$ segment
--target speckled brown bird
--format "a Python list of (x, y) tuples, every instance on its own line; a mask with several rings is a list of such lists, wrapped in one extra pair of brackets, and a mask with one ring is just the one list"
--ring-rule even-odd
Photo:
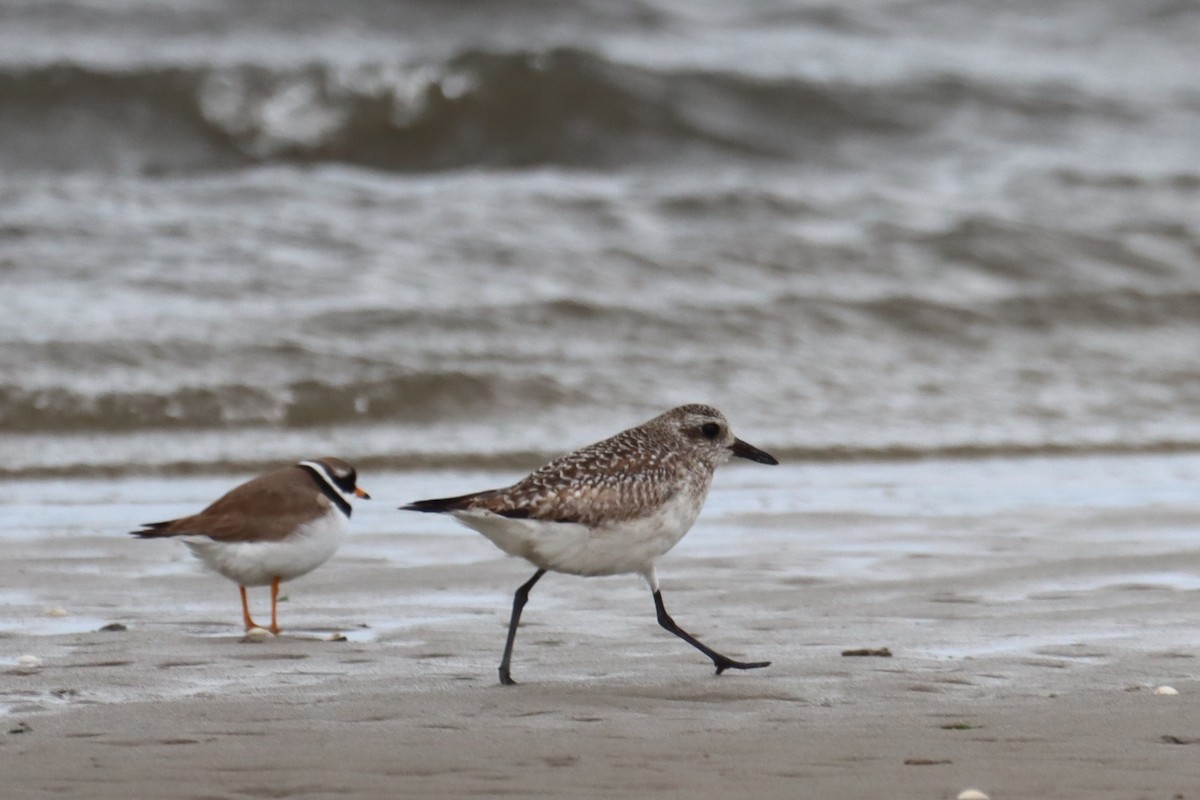
[(671, 410), (643, 424), (552, 461), (512, 486), (457, 497), (417, 501), (402, 509), (449, 515), (486, 536), (506, 553), (526, 559), (538, 569), (516, 592), (499, 677), (502, 684), (511, 684), (510, 663), (518, 623), (530, 589), (548, 571), (587, 576), (633, 573), (643, 576), (652, 591), (659, 624), (712, 659), (718, 675), (727, 669), (752, 669), (768, 666), (770, 662), (738, 662), (714, 651), (679, 627), (666, 612), (655, 571), (655, 561), (672, 548), (693, 525), (704, 503), (717, 465), (735, 456), (766, 464), (777, 464), (777, 459), (735, 437), (721, 412), (707, 405), (685, 405)]
[(236, 487), (197, 514), (173, 520), (146, 524), (130, 534), (144, 539), (179, 537), (207, 567), (239, 584), (245, 629), (258, 627), (250, 615), (245, 587), (271, 585), (271, 632), (278, 634), (277, 601), (280, 583), (308, 573), (331, 557), (348, 531), (352, 498), (370, 498), (358, 485), (355, 468), (340, 458), (327, 457), (305, 461), (260, 476)]

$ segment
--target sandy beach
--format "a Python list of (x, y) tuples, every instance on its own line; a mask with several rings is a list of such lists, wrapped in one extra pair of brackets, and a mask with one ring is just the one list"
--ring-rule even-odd
[[(4, 798), (477, 797), (698, 797), (951, 798), (972, 787), (994, 798), (1192, 798), (1200, 796), (1199, 551), (1194, 547), (1200, 455), (785, 465), (777, 469), (724, 468), (697, 527), (659, 564), (664, 596), (678, 622), (730, 656), (774, 660), (769, 669), (714, 677), (705, 658), (656, 627), (649, 595), (636, 578), (547, 577), (530, 597), (513, 665), (520, 687), (499, 687), (495, 675), (512, 591), (531, 571), (465, 528), (394, 509), (407, 499), (500, 483), (512, 475), (436, 472), (362, 475), (375, 500), (359, 506), (352, 539), (326, 566), (284, 588), (283, 636), (261, 643), (241, 642), (236, 588), (202, 571), (178, 543), (130, 540), (124, 529), (194, 508), (232, 482), (228, 477), (13, 482), (4, 487), (0, 604), (0, 765)], [(889, 648), (892, 657), (842, 655), (858, 648)]]
[[(218, 800), (430, 797), (935, 799), (1048, 800), (1200, 800), (1200, 102), (1194, 66), (1200, 23), (1197, 2), (998, 3), (981, 1), (543, 2), (24, 0), (0, 9), (0, 800)], [(513, 593), (534, 571), (452, 520), (397, 510), (402, 504), (507, 485), (548, 460), (692, 402), (719, 407), (736, 433), (783, 463), (723, 465), (697, 526), (655, 566), (667, 608), (679, 625), (722, 654), (769, 668), (714, 676), (710, 660), (657, 625), (652, 597), (637, 577), (544, 577), (525, 608), (512, 666), (515, 688), (497, 684)], [(237, 587), (203, 569), (180, 542), (132, 539), (139, 524), (191, 514), (257, 473), (327, 454), (350, 460), (373, 499), (356, 505), (349, 541), (321, 568), (284, 586), (281, 637), (245, 643)], [(259, 622), (269, 617), (269, 592), (250, 597)]]

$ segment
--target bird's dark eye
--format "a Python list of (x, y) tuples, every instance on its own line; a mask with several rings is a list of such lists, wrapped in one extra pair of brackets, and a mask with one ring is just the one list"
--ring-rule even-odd
[(700, 429), (701, 433), (707, 438), (714, 441), (720, 433), (721, 429), (718, 423), (710, 422), (702, 425)]

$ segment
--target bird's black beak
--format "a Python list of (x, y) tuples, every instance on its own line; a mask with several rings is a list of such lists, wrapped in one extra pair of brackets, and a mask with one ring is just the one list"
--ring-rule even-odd
[(735, 438), (734, 442), (731, 446), (730, 449), (734, 456), (754, 461), (759, 463), (771, 465), (779, 465), (777, 459), (765, 452), (739, 439)]
[(370, 499), (370, 495), (364, 490), (357, 486), (356, 486), (354, 490), (355, 495), (360, 498), (365, 499)]

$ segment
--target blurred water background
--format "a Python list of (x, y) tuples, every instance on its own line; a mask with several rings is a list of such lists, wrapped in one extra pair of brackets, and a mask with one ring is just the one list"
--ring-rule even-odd
[(1195, 75), (1200, 6), (1195, 0), (743, 2), (496, 0), (469, 2), (365, 0), (0, 0), (0, 475), (20, 477), (223, 471), (336, 452), (364, 469), (480, 465), (508, 470), (591, 441), (685, 401), (721, 406), (741, 436), (787, 459), (1200, 450), (1200, 86)]

